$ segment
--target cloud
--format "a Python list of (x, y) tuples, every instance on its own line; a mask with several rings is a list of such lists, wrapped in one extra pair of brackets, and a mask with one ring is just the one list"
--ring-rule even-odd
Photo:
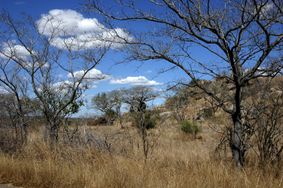
[(102, 73), (100, 70), (93, 68), (84, 75), (85, 74), (85, 70), (82, 70), (76, 71), (72, 74), (70, 73), (67, 75), (68, 79), (68, 80), (60, 82), (55, 83), (53, 86), (55, 86), (55, 88), (61, 87), (65, 88), (72, 87), (73, 83), (77, 84), (82, 77), (83, 77), (83, 79), (81, 83), (80, 88), (89, 88), (87, 89), (93, 88), (91, 89), (96, 88), (96, 86), (95, 84), (99, 81), (105, 80), (110, 78), (112, 76)]
[(74, 83), (71, 82), (67, 80), (65, 81), (61, 81), (57, 82), (52, 85), (52, 88), (59, 90), (64, 90), (65, 89), (72, 88), (74, 84)]
[(110, 46), (113, 48), (120, 48), (124, 46), (124, 42), (120, 37), (124, 38), (128, 40), (132, 40), (132, 39), (127, 32), (120, 28), (108, 29), (95, 18), (86, 18), (81, 14), (73, 10), (52, 9), (47, 14), (43, 14), (37, 22), (37, 26), (39, 31), (42, 35), (49, 36), (53, 36), (54, 38), (51, 42), (52, 45), (56, 47), (61, 49), (70, 48), (74, 50), (97, 48), (108, 46)]
[(68, 78), (73, 78), (73, 77), (77, 79), (79, 79), (83, 77), (84, 76), (84, 79), (91, 80), (104, 80), (110, 78), (110, 76), (101, 72), (101, 71), (94, 68), (92, 69), (84, 75), (85, 73), (85, 70), (75, 71), (73, 74), (73, 76), (70, 72), (68, 75)]
[[(69, 94), (77, 87), (84, 90), (85, 89), (89, 88), (87, 84), (86, 83), (82, 83), (78, 86), (78, 82), (74, 82), (67, 80), (62, 80), (64, 81), (59, 81), (55, 83), (52, 84), (49, 89), (50, 89), (58, 93), (59, 95), (59, 93), (64, 95)], [(39, 91), (42, 91), (41, 87), (40, 89), (39, 87)]]
[(123, 79), (114, 79), (109, 82), (112, 84), (128, 84), (138, 86), (136, 85), (143, 86), (153, 86), (162, 85), (162, 83), (157, 82), (153, 80), (148, 80), (146, 77), (142, 76), (133, 77), (129, 76), (130, 77), (127, 77)]
[[(16, 61), (17, 61), (17, 63), (26, 68), (32, 68), (33, 63), (32, 63), (33, 61), (31, 57), (31, 54), (36, 55), (36, 52), (28, 49), (25, 47), (21, 45), (17, 44), (15, 44), (15, 41), (7, 41), (9, 42), (2, 43), (2, 48), (0, 52), (0, 58), (7, 59), (12, 59)], [(40, 66), (44, 68), (48, 68), (49, 66), (50, 65), (46, 62), (35, 62), (34, 65), (36, 67)]]
[(54, 35), (63, 37), (67, 35), (76, 35), (83, 34), (87, 32), (103, 32), (106, 28), (96, 20), (98, 19), (92, 18), (93, 19), (88, 18), (84, 18), (83, 15), (73, 10), (68, 10), (52, 9), (54, 10), (50, 10), (48, 14), (44, 14), (40, 16), (42, 17), (37, 21), (37, 25), (40, 33), (44, 35), (51, 36), (53, 33)]
[[(79, 88), (85, 90), (85, 89), (96, 88), (96, 86), (95, 84), (99, 81), (104, 80), (110, 78), (110, 75), (105, 74), (101, 72), (101, 71), (94, 68), (92, 69), (84, 75), (85, 71), (84, 70), (76, 71), (73, 74), (69, 73), (66, 80), (64, 80), (56, 82), (51, 85), (50, 89), (52, 89), (56, 92), (61, 92), (64, 94), (65, 94), (77, 87), (79, 83), (81, 78), (84, 76), (84, 77), (79, 86)], [(39, 91), (42, 91), (41, 87), (40, 89), (39, 87)]]
[[(68, 94), (68, 92), (72, 91), (77, 87), (80, 89), (84, 90), (87, 89), (91, 89), (96, 88), (96, 85), (95, 84), (99, 81), (104, 80), (110, 78), (110, 75), (105, 74), (101, 72), (101, 71), (94, 68), (92, 69), (84, 75), (85, 71), (86, 70), (81, 70), (73, 72), (73, 74), (70, 73), (68, 74), (66, 79), (54, 83), (50, 85), (49, 89), (50, 89), (56, 92), (62, 93), (63, 95)], [(39, 88), (38, 89), (41, 93), (42, 89), (43, 88)], [(63, 75), (59, 75), (59, 77), (63, 78)], [(83, 80), (79, 80), (82, 78), (83, 76)]]
[(0, 56), (1, 57), (6, 59), (7, 58), (15, 58), (15, 59), (27, 61), (30, 56), (30, 54), (29, 52), (24, 46), (20, 45), (13, 44), (13, 42), (11, 41), (7, 42), (2, 44), (2, 48)]

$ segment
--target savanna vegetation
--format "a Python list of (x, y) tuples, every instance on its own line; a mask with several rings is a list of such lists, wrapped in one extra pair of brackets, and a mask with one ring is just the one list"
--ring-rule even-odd
[[(115, 12), (102, 1), (86, 1), (84, 7), (87, 12), (102, 17), (108, 27), (104, 27), (86, 38), (70, 38), (72, 31), (62, 22), (56, 22), (56, 15), (35, 21), (31, 17), (24, 15), (21, 19), (13, 18), (8, 12), (2, 11), (0, 15), (0, 130), (0, 183), (8, 183), (22, 187), (257, 187), (283, 187), (283, 50), (283, 3), (279, 0), (249, 0), (223, 1), (221, 5), (213, 1), (154, 0), (147, 2), (151, 9), (143, 9), (135, 0), (115, 1)], [(85, 103), (85, 91), (92, 87), (91, 83), (110, 78), (96, 68), (113, 49), (124, 55), (124, 62), (145, 62), (165, 63), (171, 67), (166, 70), (162, 70), (160, 74), (176, 69), (186, 75), (185, 79), (166, 85), (166, 89), (161, 90), (151, 86), (141, 84), (136, 86), (98, 93), (91, 98), (90, 106), (98, 115), (94, 117), (73, 117)], [(154, 29), (140, 31), (129, 29), (129, 33), (115, 28), (116, 22), (136, 24), (140, 22), (159, 26)], [(191, 49), (196, 46), (205, 49), (211, 59), (207, 61), (194, 55)], [(154, 105), (153, 101), (162, 98), (166, 100), (163, 104)], [(67, 75), (64, 79), (60, 73)]]

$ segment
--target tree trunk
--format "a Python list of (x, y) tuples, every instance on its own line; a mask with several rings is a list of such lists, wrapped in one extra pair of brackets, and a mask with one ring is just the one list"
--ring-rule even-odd
[(25, 119), (23, 115), (20, 115), (20, 126), (21, 136), (21, 140), (22, 144), (26, 144), (28, 136), (28, 129), (27, 131), (28, 126), (25, 122)]
[(58, 141), (58, 137), (59, 125), (55, 123), (52, 123), (50, 127), (49, 138), (50, 136), (50, 142), (51, 146), (55, 145)]
[(241, 112), (241, 89), (240, 87), (236, 87), (235, 98), (235, 107), (233, 115), (232, 113), (233, 126), (230, 137), (230, 145), (233, 159), (237, 167), (243, 167), (244, 164), (245, 152), (243, 136), (243, 130)]
[(243, 145), (242, 134), (243, 136), (242, 130), (242, 126), (241, 121), (237, 115), (233, 115), (233, 128), (231, 132), (231, 139), (230, 137), (231, 143), (231, 147), (233, 159), (237, 167), (242, 167), (244, 164), (245, 151)]
[(26, 144), (27, 142), (28, 135), (27, 124), (23, 123), (22, 122), (20, 126), (21, 132), (21, 140), (22, 144)]

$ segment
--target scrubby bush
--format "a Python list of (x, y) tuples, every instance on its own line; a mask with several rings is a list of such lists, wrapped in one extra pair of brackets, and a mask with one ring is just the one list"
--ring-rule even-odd
[(144, 125), (146, 129), (151, 129), (155, 128), (158, 120), (159, 116), (158, 117), (159, 114), (153, 111), (147, 111), (145, 114), (145, 119), (144, 124), (146, 125)]
[(156, 113), (150, 110), (145, 111), (147, 112), (141, 113), (133, 113), (131, 114), (132, 116), (133, 125), (140, 129), (146, 129), (146, 130), (155, 128), (157, 124), (158, 118), (158, 114), (154, 114)]
[(117, 114), (114, 110), (110, 109), (106, 111), (104, 116), (106, 119), (108, 124), (111, 125), (113, 124), (117, 117)]
[(214, 114), (213, 108), (205, 108), (204, 110), (203, 108), (202, 115), (204, 118), (209, 118), (213, 116)]
[(195, 138), (198, 133), (201, 132), (201, 128), (197, 123), (193, 121), (193, 122), (191, 121), (185, 120), (181, 122), (181, 129), (184, 133), (188, 134), (192, 134), (194, 137)]

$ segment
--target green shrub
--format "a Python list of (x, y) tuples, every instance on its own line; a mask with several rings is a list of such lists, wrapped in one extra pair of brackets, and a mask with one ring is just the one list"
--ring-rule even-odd
[(145, 113), (145, 119), (144, 124), (145, 122), (145, 128), (147, 129), (151, 129), (155, 128), (156, 124), (157, 124), (156, 119), (153, 115), (150, 114), (150, 112), (146, 112), (148, 113)]
[(111, 109), (110, 109), (106, 111), (104, 117), (106, 119), (106, 123), (110, 125), (112, 125), (117, 117), (117, 115), (115, 111)]
[(193, 120), (193, 122), (186, 120), (185, 120), (181, 122), (181, 129), (184, 133), (189, 134), (191, 134), (195, 136), (201, 131), (201, 127), (195, 122)]
[(137, 113), (139, 112), (133, 113), (132, 113), (134, 125), (137, 126), (141, 126), (140, 123), (140, 122), (143, 116), (143, 123), (142, 127), (146, 129), (152, 129), (156, 127), (159, 117), (157, 113), (152, 111), (153, 110), (147, 110), (146, 112), (142, 113)]

